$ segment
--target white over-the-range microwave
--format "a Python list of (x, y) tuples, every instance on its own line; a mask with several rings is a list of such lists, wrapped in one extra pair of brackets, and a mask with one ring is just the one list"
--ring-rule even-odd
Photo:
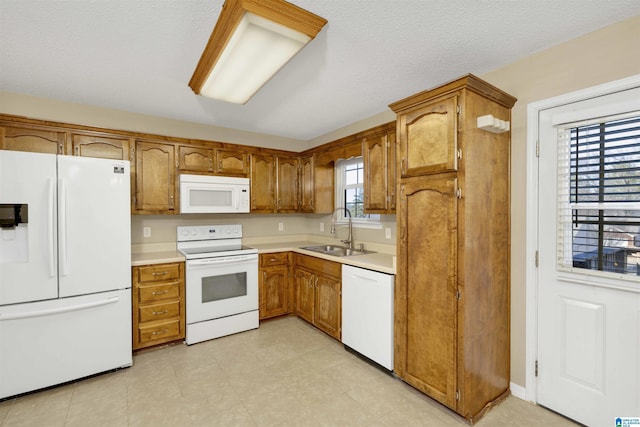
[(250, 213), (250, 178), (198, 175), (192, 175), (184, 174), (180, 176), (180, 213)]

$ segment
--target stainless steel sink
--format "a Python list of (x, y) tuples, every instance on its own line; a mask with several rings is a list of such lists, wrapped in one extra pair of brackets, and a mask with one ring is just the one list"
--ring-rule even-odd
[(318, 245), (314, 246), (301, 247), (302, 249), (334, 256), (341, 257), (360, 255), (366, 254), (373, 253), (373, 251), (352, 249), (344, 246), (330, 245)]

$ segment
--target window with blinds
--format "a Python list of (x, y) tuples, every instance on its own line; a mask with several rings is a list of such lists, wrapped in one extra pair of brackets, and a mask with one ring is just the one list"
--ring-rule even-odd
[(640, 111), (629, 115), (566, 126), (558, 129), (558, 187), (559, 226), (558, 235), (558, 259), (560, 268), (583, 269), (640, 276)]

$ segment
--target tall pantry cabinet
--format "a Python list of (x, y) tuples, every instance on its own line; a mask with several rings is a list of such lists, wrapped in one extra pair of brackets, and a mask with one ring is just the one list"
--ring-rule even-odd
[(510, 121), (510, 111), (516, 99), (471, 74), (439, 87), (419, 93), (389, 106), (397, 114), (398, 218), (398, 259), (395, 298), (395, 372), (406, 382), (454, 410), (471, 422), (477, 421), (492, 404), (508, 393), (510, 376), (510, 227), (510, 132), (494, 133), (477, 128), (477, 118), (490, 114), (501, 120)]

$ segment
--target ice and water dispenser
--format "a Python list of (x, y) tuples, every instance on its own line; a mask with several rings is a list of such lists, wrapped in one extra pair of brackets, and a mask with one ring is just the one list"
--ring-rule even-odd
[(28, 262), (28, 204), (0, 204), (0, 263)]

